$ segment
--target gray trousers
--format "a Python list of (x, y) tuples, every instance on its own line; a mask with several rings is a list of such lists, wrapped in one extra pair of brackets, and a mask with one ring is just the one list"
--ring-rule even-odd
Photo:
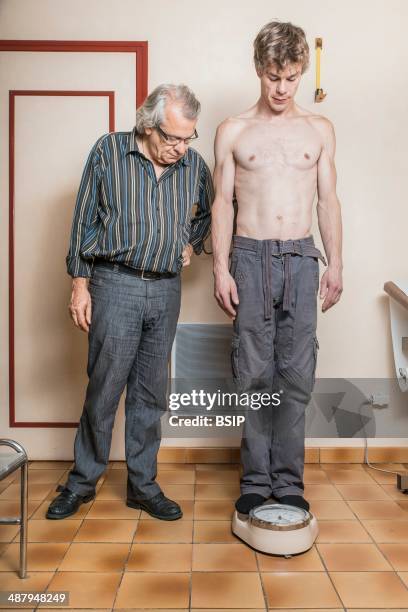
[(258, 493), (264, 497), (303, 494), (305, 419), (305, 409), (309, 402), (314, 385), (318, 342), (316, 336), (317, 310), (317, 293), (319, 285), (319, 258), (326, 262), (315, 245), (312, 236), (295, 241), (257, 240), (234, 236), (230, 271), (237, 285), (239, 303), (235, 320), (231, 354), (233, 374), (240, 391), (248, 393), (258, 392), (281, 393), (280, 406), (263, 406), (257, 410), (248, 409), (241, 444), (241, 461), (243, 469), (241, 484), (241, 493)]
[(88, 336), (89, 346), (87, 371), (89, 379), (83, 411), (75, 439), (75, 464), (69, 475), (66, 485), (71, 491), (81, 495), (94, 493), (97, 481), (106, 469), (108, 464), (114, 420), (120, 398), (126, 386), (125, 417), (125, 450), (128, 473), (127, 496), (139, 499), (149, 499), (161, 491), (155, 480), (157, 473), (157, 455), (161, 438), (161, 426), (160, 419), (167, 406), (166, 398), (168, 375), (168, 361), (176, 330), (180, 307), (181, 285), (180, 277), (152, 280), (145, 280), (122, 272), (117, 264), (113, 270), (97, 263), (89, 286), (92, 302), (92, 317)]

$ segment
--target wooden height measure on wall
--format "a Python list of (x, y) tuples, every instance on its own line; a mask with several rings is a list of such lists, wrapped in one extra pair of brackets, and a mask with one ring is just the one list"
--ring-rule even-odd
[(323, 101), (327, 94), (323, 92), (323, 90), (321, 87), (321, 62), (322, 42), (322, 38), (315, 38), (316, 60), (316, 81), (315, 98), (315, 102), (319, 103)]

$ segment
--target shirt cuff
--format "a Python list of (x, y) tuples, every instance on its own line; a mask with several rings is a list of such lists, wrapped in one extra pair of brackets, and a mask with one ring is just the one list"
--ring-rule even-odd
[(204, 241), (200, 238), (190, 238), (189, 243), (192, 245), (194, 253), (199, 256), (203, 250), (204, 245)]
[(79, 277), (85, 277), (90, 278), (92, 275), (93, 261), (87, 260), (80, 257), (67, 256), (66, 259), (67, 272), (72, 278)]

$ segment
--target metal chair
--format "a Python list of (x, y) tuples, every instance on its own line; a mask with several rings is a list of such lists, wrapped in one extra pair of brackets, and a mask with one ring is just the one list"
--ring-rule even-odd
[(0, 481), (21, 467), (20, 506), (20, 517), (12, 517), (0, 518), (0, 524), (12, 525), (16, 524), (20, 525), (20, 561), (19, 574), (20, 578), (26, 578), (27, 558), (27, 517), (28, 495), (28, 459), (25, 449), (18, 443), (9, 439), (0, 439), (0, 447), (5, 446), (13, 448), (16, 452), (0, 453)]

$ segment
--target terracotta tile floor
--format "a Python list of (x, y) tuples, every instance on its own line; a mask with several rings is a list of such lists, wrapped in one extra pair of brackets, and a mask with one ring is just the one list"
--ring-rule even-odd
[[(0, 526), (0, 590), (70, 591), (69, 609), (81, 610), (175, 612), (216, 612), (273, 611), (366, 612), (377, 610), (408, 611), (408, 498), (397, 491), (393, 477), (358, 464), (306, 464), (305, 469), (305, 494), (319, 522), (319, 536), (311, 550), (288, 559), (254, 552), (231, 534), (230, 521), (235, 499), (239, 493), (239, 466), (228, 464), (188, 464), (164, 463), (159, 466), (158, 481), (167, 494), (181, 503), (185, 514), (181, 520), (170, 523), (154, 519), (142, 511), (127, 508), (125, 502), (126, 469), (122, 462), (113, 462), (99, 484), (96, 500), (83, 506), (75, 516), (62, 521), (45, 520), (45, 512), (59, 482), (64, 482), (70, 466), (68, 462), (35, 462), (30, 465), (29, 508), (28, 578), (22, 582), (17, 576), (19, 545), (18, 526)], [(0, 489), (0, 516), (12, 516), (18, 512), (19, 485), (17, 475), (2, 481)], [(403, 464), (396, 464), (395, 469), (408, 469)]]

